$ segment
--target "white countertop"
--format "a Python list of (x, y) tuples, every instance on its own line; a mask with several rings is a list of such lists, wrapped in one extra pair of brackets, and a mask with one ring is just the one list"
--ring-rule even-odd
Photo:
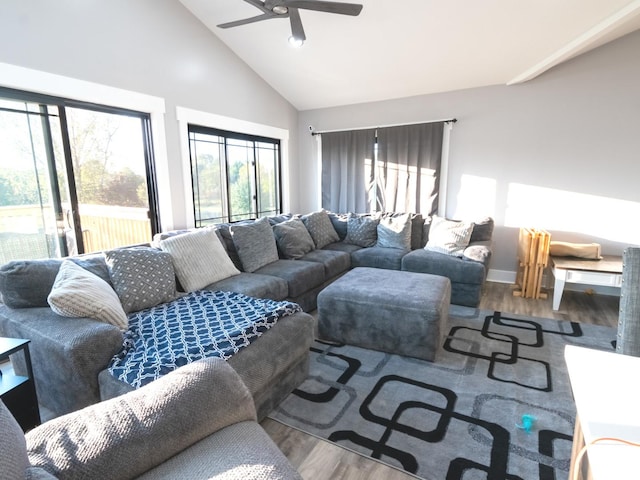
[[(565, 358), (580, 422), (586, 445), (599, 437), (615, 437), (640, 444), (640, 358), (568, 345), (565, 349)], [(589, 466), (594, 480), (620, 480), (640, 478), (640, 448), (611, 442), (603, 442), (588, 447)]]

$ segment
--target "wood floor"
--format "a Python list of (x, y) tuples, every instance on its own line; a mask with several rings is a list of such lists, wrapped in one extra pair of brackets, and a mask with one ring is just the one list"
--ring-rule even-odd
[[(305, 480), (323, 480), (334, 479), (357, 480), (391, 480), (414, 479), (415, 477), (323, 440), (304, 433), (266, 418), (261, 424)], [(479, 308), (486, 310), (497, 310), (503, 312), (587, 323), (615, 327), (618, 319), (619, 298), (615, 297), (582, 292), (564, 291), (559, 311), (553, 312), (551, 294), (545, 299), (526, 299), (512, 296), (512, 285), (487, 282)]]

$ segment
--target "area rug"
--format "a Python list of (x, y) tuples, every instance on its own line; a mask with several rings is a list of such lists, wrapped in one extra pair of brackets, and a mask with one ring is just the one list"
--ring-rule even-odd
[(306, 381), (269, 415), (273, 419), (428, 480), (499, 480), (566, 479), (569, 469), (575, 414), (575, 407), (564, 359), (564, 346), (571, 344), (612, 351), (616, 332), (608, 327), (490, 312), (452, 306), (448, 326), (449, 330), (435, 363), (349, 346), (315, 342), (311, 350), (310, 374)]

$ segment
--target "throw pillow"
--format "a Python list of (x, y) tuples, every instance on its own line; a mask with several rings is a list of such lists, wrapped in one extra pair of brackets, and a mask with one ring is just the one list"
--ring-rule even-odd
[(59, 315), (67, 317), (88, 317), (114, 325), (122, 329), (126, 329), (128, 322), (126, 314), (115, 291), (103, 280), (69, 260), (64, 260), (61, 265), (47, 300), (52, 310)]
[(404, 249), (407, 250), (411, 249), (411, 218), (409, 213), (396, 216), (388, 216), (381, 219), (377, 227), (377, 247)]
[(269, 221), (266, 217), (263, 217), (249, 224), (237, 225), (231, 225), (229, 229), (244, 271), (249, 272), (253, 272), (266, 265), (274, 262), (279, 259), (275, 238), (271, 227)]
[(161, 249), (171, 255), (176, 274), (183, 289), (188, 292), (196, 291), (216, 282), (240, 273), (227, 254), (213, 228), (203, 228), (165, 239), (159, 242)]
[(304, 224), (300, 219), (293, 219), (277, 224), (273, 227), (273, 231), (277, 246), (283, 257), (287, 259), (299, 259), (315, 248), (314, 241)]
[(486, 217), (482, 219), (474, 222), (474, 226), (470, 241), (470, 243), (481, 241), (491, 241), (494, 227), (494, 220), (490, 217)]
[(334, 229), (337, 233), (340, 241), (344, 240), (347, 234), (348, 222), (349, 214), (339, 214), (331, 212), (328, 212), (328, 215)]
[(304, 216), (301, 218), (312, 239), (315, 245), (315, 248), (320, 249), (332, 243), (338, 242), (340, 239), (326, 211), (322, 210)]
[(428, 250), (455, 256), (462, 257), (465, 248), (468, 246), (474, 225), (473, 222), (454, 221), (433, 215), (429, 231), (429, 239), (425, 247)]
[(377, 227), (379, 223), (379, 218), (370, 216), (350, 214), (347, 223), (347, 233), (344, 242), (364, 247), (370, 247), (375, 245), (377, 240)]
[(143, 248), (114, 249), (105, 253), (107, 266), (108, 266), (112, 284), (120, 300), (124, 310), (128, 313), (145, 309), (173, 300), (176, 294), (175, 272), (171, 255), (166, 252), (152, 248)]

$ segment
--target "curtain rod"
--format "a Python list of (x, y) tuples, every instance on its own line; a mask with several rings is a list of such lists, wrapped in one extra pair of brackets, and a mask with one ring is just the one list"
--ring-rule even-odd
[(410, 123), (389, 125), (368, 127), (352, 128), (339, 129), (335, 130), (314, 131), (312, 126), (309, 126), (309, 129), (312, 136), (320, 135), (324, 133), (334, 133), (348, 131), (356, 131), (370, 129), (387, 128), (392, 127), (414, 125), (418, 125), (428, 123), (456, 123), (458, 120), (455, 118), (449, 118), (451, 119), (440, 120), (436, 120), (421, 122), (414, 122)]

